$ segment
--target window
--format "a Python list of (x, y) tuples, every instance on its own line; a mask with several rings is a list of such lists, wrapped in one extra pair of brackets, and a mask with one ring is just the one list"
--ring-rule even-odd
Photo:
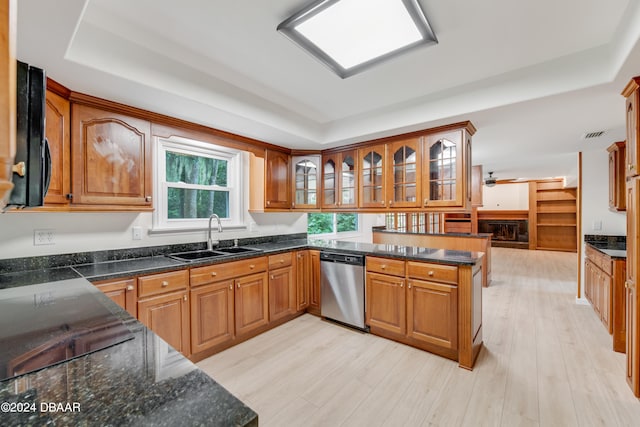
[(404, 231), (416, 233), (441, 233), (442, 228), (441, 225), (442, 215), (438, 213), (418, 212), (420, 213), (386, 213), (386, 229), (391, 230)]
[(359, 219), (358, 214), (352, 213), (308, 213), (308, 235), (328, 234), (332, 234), (352, 232), (359, 232)]
[(156, 158), (156, 189), (157, 201), (154, 214), (154, 229), (179, 229), (200, 228), (208, 226), (208, 218), (213, 213), (217, 214), (225, 227), (243, 225), (242, 202), (242, 189), (240, 183), (242, 161), (240, 151), (207, 143), (172, 137), (171, 139), (158, 139)]

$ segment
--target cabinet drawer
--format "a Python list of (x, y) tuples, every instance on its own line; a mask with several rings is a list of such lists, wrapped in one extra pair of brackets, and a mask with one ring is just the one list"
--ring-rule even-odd
[(187, 287), (189, 282), (189, 274), (187, 269), (178, 271), (158, 274), (147, 276), (138, 277), (138, 289), (140, 298), (188, 288)]
[(392, 275), (397, 276), (404, 277), (405, 273), (405, 261), (401, 260), (397, 260), (385, 258), (367, 257), (366, 260), (366, 270), (370, 272), (375, 272), (383, 274)]
[(412, 278), (454, 284), (458, 284), (458, 267), (453, 266), (438, 264), (409, 261), (407, 266), (408, 270), (408, 276)]
[(204, 267), (195, 268), (191, 269), (190, 280), (191, 287), (194, 287), (223, 280), (235, 278), (267, 270), (267, 257), (258, 257), (244, 260), (217, 264)]
[(292, 258), (293, 252), (284, 253), (275, 255), (268, 256), (268, 261), (269, 269), (271, 270), (292, 265)]

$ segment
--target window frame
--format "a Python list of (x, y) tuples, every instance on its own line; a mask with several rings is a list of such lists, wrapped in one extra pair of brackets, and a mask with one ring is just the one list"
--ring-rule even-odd
[[(246, 221), (244, 213), (244, 190), (242, 178), (244, 168), (243, 151), (209, 143), (176, 136), (172, 136), (168, 138), (157, 137), (154, 146), (154, 192), (155, 196), (152, 226), (152, 231), (184, 231), (199, 230), (208, 228), (208, 218), (169, 219), (167, 202), (169, 188), (195, 189), (219, 191), (229, 191), (229, 218), (221, 218), (222, 229), (239, 228), (246, 228)], [(227, 186), (178, 183), (167, 183), (166, 178), (166, 152), (218, 159), (227, 161)]]

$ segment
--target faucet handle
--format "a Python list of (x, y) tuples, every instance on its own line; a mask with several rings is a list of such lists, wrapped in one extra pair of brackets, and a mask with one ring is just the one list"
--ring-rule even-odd
[(234, 239), (234, 246), (237, 247), (238, 247), (238, 239)]

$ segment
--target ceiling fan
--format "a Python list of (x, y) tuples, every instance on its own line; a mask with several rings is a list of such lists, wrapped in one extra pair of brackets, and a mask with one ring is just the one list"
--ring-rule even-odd
[(498, 180), (493, 176), (494, 172), (495, 171), (491, 171), (487, 173), (489, 176), (484, 179), (484, 184), (489, 187), (493, 187), (494, 186), (498, 183), (519, 182), (523, 180), (516, 178), (506, 179), (502, 179)]

